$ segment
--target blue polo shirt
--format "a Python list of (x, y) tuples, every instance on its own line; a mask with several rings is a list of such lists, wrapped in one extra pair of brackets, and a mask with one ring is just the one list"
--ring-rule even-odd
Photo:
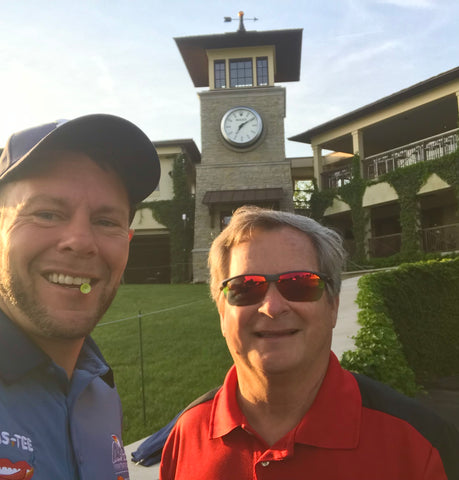
[(41, 480), (125, 480), (129, 479), (127, 463), (121, 439), (121, 406), (119, 397), (113, 382), (113, 375), (93, 340), (86, 338), (71, 381), (65, 371), (57, 365), (17, 326), (0, 310), (0, 478), (11, 478)]

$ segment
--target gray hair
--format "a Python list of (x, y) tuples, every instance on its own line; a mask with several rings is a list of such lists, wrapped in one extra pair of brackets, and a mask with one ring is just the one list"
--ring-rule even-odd
[(322, 225), (311, 218), (287, 212), (260, 208), (255, 206), (243, 206), (235, 211), (229, 224), (212, 243), (209, 254), (208, 263), (210, 274), (210, 288), (212, 297), (216, 302), (220, 293), (221, 282), (228, 277), (231, 249), (241, 243), (248, 241), (252, 236), (255, 230), (267, 231), (290, 227), (306, 234), (314, 246), (317, 256), (319, 271), (329, 277), (330, 281), (326, 283), (326, 290), (330, 298), (338, 297), (341, 287), (341, 275), (346, 255), (340, 235), (336, 232)]

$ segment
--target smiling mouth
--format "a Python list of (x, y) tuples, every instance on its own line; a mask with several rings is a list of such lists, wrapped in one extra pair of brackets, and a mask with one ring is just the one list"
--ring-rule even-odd
[(53, 273), (48, 274), (47, 279), (51, 283), (68, 287), (75, 287), (79, 288), (83, 284), (87, 284), (91, 285), (91, 279), (88, 277), (75, 277), (68, 275), (53, 272)]
[(290, 330), (274, 331), (263, 331), (255, 332), (255, 335), (260, 338), (279, 338), (291, 336), (295, 335), (299, 330), (295, 329), (288, 329)]
[(24, 461), (20, 461), (13, 464), (10, 460), (6, 459), (0, 459), (0, 479), (19, 480), (27, 480), (32, 478), (34, 470), (28, 463)]

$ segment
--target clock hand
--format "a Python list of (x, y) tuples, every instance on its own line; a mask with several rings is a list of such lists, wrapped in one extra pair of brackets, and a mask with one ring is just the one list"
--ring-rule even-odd
[(237, 132), (239, 132), (243, 126), (245, 126), (248, 122), (248, 120), (244, 122), (239, 125)]
[(237, 133), (238, 132), (241, 130), (242, 126), (243, 127), (248, 123), (255, 119), (255, 117), (253, 117), (246, 120), (246, 121), (239, 125)]

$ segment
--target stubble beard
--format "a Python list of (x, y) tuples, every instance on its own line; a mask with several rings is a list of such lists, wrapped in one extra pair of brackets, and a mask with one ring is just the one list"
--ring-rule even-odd
[(92, 316), (79, 324), (68, 322), (64, 324), (50, 314), (46, 306), (40, 303), (32, 290), (27, 288), (17, 275), (13, 274), (7, 275), (4, 273), (0, 282), (0, 295), (5, 303), (10, 304), (20, 311), (29, 321), (34, 327), (35, 333), (46, 338), (51, 338), (72, 340), (86, 337), (90, 334), (109, 307), (115, 297), (117, 289), (113, 289), (107, 294), (102, 294), (98, 303), (96, 310)]

